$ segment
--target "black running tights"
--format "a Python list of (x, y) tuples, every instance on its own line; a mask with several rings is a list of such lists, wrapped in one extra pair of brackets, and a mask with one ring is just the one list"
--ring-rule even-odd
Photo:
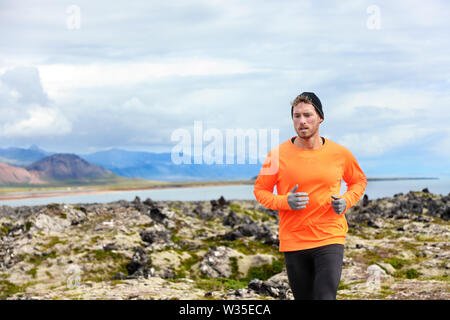
[(284, 252), (288, 278), (295, 300), (303, 299), (312, 300), (335, 300), (341, 275), (344, 249), (344, 245), (340, 244), (332, 244), (310, 249), (296, 251)]

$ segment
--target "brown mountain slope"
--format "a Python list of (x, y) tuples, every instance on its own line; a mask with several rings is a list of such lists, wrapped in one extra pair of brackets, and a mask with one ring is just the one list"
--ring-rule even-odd
[(113, 174), (112, 172), (101, 167), (88, 162), (74, 154), (64, 154), (54, 154), (37, 161), (25, 168), (31, 173), (34, 173), (42, 177), (55, 180), (77, 179), (95, 178), (99, 178)]
[(14, 183), (21, 184), (25, 183), (36, 184), (45, 184), (46, 182), (35, 173), (27, 171), (26, 169), (9, 165), (4, 163), (0, 163), (0, 184), (7, 184)]

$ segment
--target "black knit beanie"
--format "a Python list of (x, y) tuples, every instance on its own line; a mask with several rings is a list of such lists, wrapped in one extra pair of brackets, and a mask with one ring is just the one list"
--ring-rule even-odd
[[(323, 115), (322, 105), (320, 100), (317, 96), (317, 95), (312, 92), (304, 92), (300, 95), (304, 95), (309, 97), (312, 101), (312, 103), (315, 108), (319, 114), (322, 119), (324, 119), (324, 113)], [(292, 116), (293, 111), (293, 107), (292, 105), (291, 114)]]

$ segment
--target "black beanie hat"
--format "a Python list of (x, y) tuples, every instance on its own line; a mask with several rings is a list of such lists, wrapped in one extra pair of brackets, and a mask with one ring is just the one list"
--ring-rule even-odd
[[(300, 95), (304, 95), (309, 97), (312, 101), (312, 103), (316, 110), (319, 114), (322, 119), (324, 119), (324, 113), (323, 115), (322, 105), (320, 100), (317, 96), (317, 95), (312, 92), (304, 92)], [(292, 105), (291, 114), (292, 115), (293, 110), (293, 106)]]

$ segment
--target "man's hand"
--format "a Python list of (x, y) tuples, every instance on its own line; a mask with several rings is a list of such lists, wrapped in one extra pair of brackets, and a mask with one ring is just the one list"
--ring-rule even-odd
[(308, 194), (306, 193), (301, 193), (303, 192), (295, 193), (298, 188), (298, 184), (289, 192), (288, 193), (288, 203), (292, 210), (297, 210), (306, 208), (306, 205), (309, 201)]
[(346, 202), (344, 198), (339, 198), (339, 196), (335, 195), (331, 195), (331, 196), (334, 200), (331, 201), (331, 204), (336, 214), (341, 214), (345, 211), (346, 207)]

